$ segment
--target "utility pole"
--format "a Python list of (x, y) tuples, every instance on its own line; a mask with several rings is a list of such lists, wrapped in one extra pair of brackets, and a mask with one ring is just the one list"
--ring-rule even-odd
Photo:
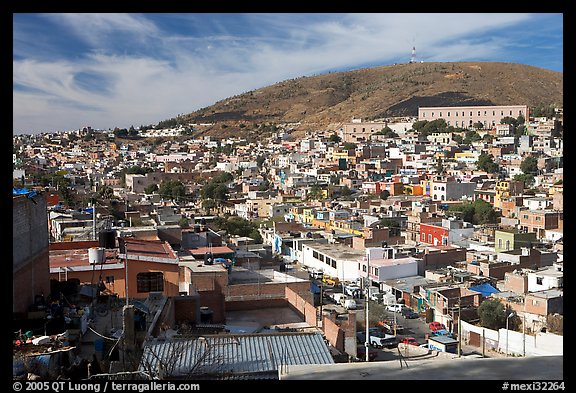
[(368, 362), (369, 360), (369, 297), (367, 293), (370, 286), (369, 271), (369, 263), (370, 255), (368, 251), (367, 256), (367, 269), (366, 282), (364, 294), (365, 298), (365, 337), (365, 361)]

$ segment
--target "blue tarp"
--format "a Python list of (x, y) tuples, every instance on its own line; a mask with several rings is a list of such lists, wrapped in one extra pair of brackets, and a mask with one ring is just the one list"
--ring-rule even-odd
[(26, 188), (14, 188), (13, 186), (13, 195), (27, 195), (28, 198), (31, 198), (37, 195), (37, 191), (32, 190), (32, 191)]
[(499, 290), (495, 288), (491, 285), (487, 283), (482, 284), (477, 286), (467, 288), (469, 289), (478, 292), (482, 293), (482, 297), (487, 297), (496, 292), (500, 292)]

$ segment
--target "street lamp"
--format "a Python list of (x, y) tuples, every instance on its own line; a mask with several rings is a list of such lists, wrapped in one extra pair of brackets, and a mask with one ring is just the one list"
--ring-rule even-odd
[(506, 358), (508, 355), (508, 325), (510, 317), (512, 317), (516, 315), (516, 314), (517, 313), (513, 312), (509, 314), (506, 319)]

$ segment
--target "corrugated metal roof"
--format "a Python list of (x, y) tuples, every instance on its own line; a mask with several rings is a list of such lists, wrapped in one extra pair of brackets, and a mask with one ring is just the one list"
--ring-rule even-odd
[(217, 379), (221, 377), (246, 379), (248, 374), (259, 380), (264, 377), (278, 379), (278, 370), (285, 365), (330, 364), (335, 363), (320, 332), (292, 332), (268, 334), (206, 335), (202, 337), (188, 338), (175, 338), (163, 340), (154, 339), (145, 344), (139, 370), (166, 378), (200, 377), (209, 375)]

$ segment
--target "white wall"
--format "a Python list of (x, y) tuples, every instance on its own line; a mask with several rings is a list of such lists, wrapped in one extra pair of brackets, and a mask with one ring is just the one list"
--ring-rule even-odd
[(497, 331), (473, 325), (462, 320), (461, 326), (462, 332), (462, 336), (466, 343), (469, 338), (471, 332), (477, 333), (486, 340), (486, 349), (494, 346), (499, 352), (506, 353), (506, 341), (508, 337), (508, 353), (512, 356), (521, 356), (525, 353), (526, 356), (544, 356), (563, 355), (563, 336), (547, 333), (539, 333), (535, 335), (523, 334), (524, 333), (509, 330), (507, 334), (505, 327)]

